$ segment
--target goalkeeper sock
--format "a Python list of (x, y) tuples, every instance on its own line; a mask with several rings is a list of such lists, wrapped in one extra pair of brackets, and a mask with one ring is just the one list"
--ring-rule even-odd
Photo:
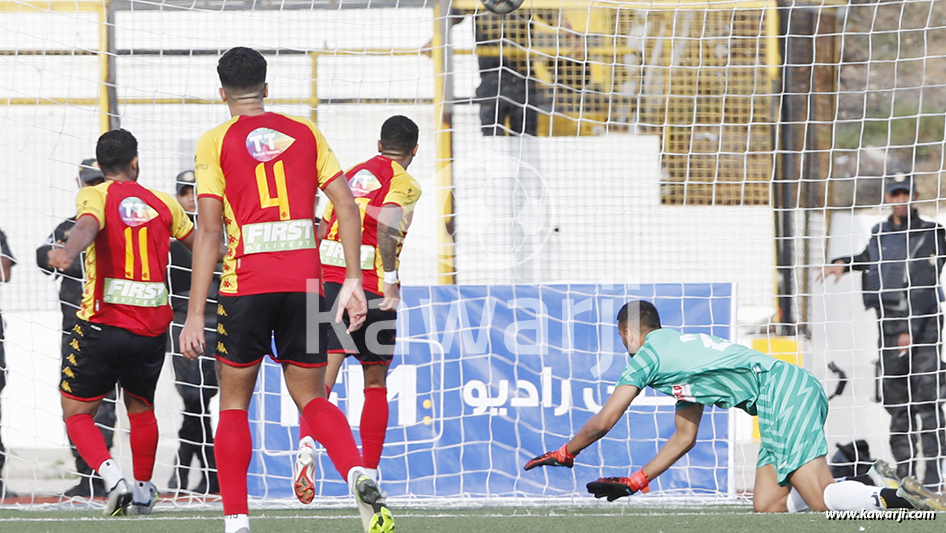
[(360, 434), (362, 442), (362, 456), (366, 467), (370, 469), (377, 469), (382, 453), (389, 416), (389, 407), (387, 399), (387, 389), (383, 387), (364, 388), (365, 403), (362, 412), (360, 427)]
[(828, 485), (824, 490), (823, 498), (825, 505), (829, 510), (838, 511), (883, 510), (885, 505), (881, 497), (881, 491), (879, 487), (870, 486), (854, 481), (843, 481)]
[(350, 470), (355, 467), (363, 467), (364, 463), (358, 451), (346, 417), (337, 407), (324, 398), (315, 398), (304, 407), (303, 413), (309, 428), (312, 432), (312, 437), (324, 446), (337, 471), (346, 479)]
[(159, 435), (157, 424), (153, 410), (149, 410), (139, 413), (129, 413), (130, 433), (130, 445), (132, 453), (134, 479), (140, 481), (150, 481), (152, 477)]
[(794, 487), (792, 487), (786, 501), (787, 511), (789, 513), (798, 513), (807, 510), (809, 507), (800, 494)]
[[(110, 454), (101, 431), (95, 426), (92, 415), (87, 414), (80, 414), (69, 417), (65, 422), (68, 436), (75, 446), (80, 456), (85, 460), (88, 465), (101, 465), (112, 458)], [(110, 479), (106, 478), (106, 488), (110, 489), (123, 477), (119, 469), (117, 478), (111, 479), (112, 483), (107, 483)], [(103, 473), (97, 469), (101, 476), (105, 477)]]
[(248, 515), (247, 490), (247, 473), (252, 455), (252, 443), (247, 412), (240, 409), (221, 410), (215, 440), (214, 451), (218, 472), (218, 478), (224, 509), (224, 515)]

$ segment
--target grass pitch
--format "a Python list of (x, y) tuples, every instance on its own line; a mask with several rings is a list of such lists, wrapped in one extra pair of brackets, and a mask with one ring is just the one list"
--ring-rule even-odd
[[(797, 533), (887, 531), (943, 533), (946, 522), (946, 514), (941, 513), (932, 521), (828, 521), (823, 513), (764, 515), (752, 513), (747, 506), (727, 505), (670, 508), (642, 507), (616, 504), (612, 506), (580, 507), (549, 506), (545, 507), (516, 507), (455, 510), (409, 509), (396, 511), (398, 533), (428, 532), (555, 533), (666, 532), (726, 533), (736, 531)], [(86, 532), (105, 533), (185, 532), (190, 533), (223, 533), (223, 522), (219, 511), (182, 511), (158, 507), (150, 517), (103, 518), (97, 510), (63, 510), (45, 511), (0, 509), (0, 531), (20, 533)], [(315, 533), (362, 533), (361, 523), (353, 509), (310, 510), (288, 509), (251, 511), (251, 526), (254, 533), (310, 532)]]

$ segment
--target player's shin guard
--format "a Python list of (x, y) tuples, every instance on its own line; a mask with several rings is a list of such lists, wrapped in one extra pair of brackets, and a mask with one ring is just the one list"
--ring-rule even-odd
[(139, 413), (129, 414), (130, 432), (130, 445), (132, 453), (134, 480), (143, 482), (151, 480), (154, 466), (159, 434), (157, 423), (152, 409)]
[(339, 409), (324, 398), (316, 398), (308, 403), (302, 411), (314, 439), (321, 443), (325, 448), (333, 464), (342, 477), (346, 479), (350, 470), (355, 467), (363, 467), (363, 461), (358, 451), (346, 417)]
[(387, 389), (383, 387), (364, 388), (365, 401), (360, 422), (360, 432), (362, 443), (362, 456), (366, 467), (370, 469), (377, 469), (381, 457), (389, 415), (389, 407), (387, 399)]
[(247, 473), (252, 454), (252, 443), (247, 412), (239, 409), (221, 410), (215, 439), (214, 452), (218, 469), (218, 477), (223, 504), (224, 515), (248, 515), (247, 492)]
[(829, 510), (838, 511), (881, 510), (886, 508), (880, 494), (881, 488), (867, 485), (854, 481), (841, 481), (829, 485), (824, 489), (823, 498), (825, 505)]
[(65, 421), (68, 435), (76, 447), (77, 451), (87, 464), (97, 467), (111, 458), (110, 454), (101, 431), (95, 426), (92, 415), (86, 414), (79, 414), (70, 417)]

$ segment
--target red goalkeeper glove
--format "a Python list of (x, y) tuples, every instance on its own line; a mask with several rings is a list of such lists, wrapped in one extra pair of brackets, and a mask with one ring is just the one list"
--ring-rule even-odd
[(540, 466), (564, 466), (569, 468), (573, 468), (575, 455), (570, 455), (567, 450), (567, 444), (556, 451), (552, 452), (548, 452), (527, 462), (524, 468), (527, 471)]
[(608, 501), (613, 501), (622, 497), (631, 495), (638, 491), (645, 493), (649, 491), (649, 481), (645, 473), (641, 469), (629, 477), (615, 477), (601, 478), (596, 481), (587, 484), (587, 488), (590, 493), (594, 494), (596, 498), (600, 498), (607, 497)]

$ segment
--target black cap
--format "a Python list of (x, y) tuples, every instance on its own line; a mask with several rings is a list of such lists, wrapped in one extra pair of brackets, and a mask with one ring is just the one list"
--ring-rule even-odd
[(89, 158), (83, 160), (80, 164), (79, 179), (88, 184), (97, 179), (104, 179), (105, 177), (98, 165), (96, 158)]
[(187, 187), (195, 187), (196, 183), (195, 175), (193, 170), (186, 170), (181, 172), (177, 175), (176, 182), (176, 187), (177, 195), (181, 195), (182, 191)]
[(913, 178), (911, 174), (898, 173), (885, 179), (884, 191), (888, 194), (898, 190), (905, 190), (911, 193), (913, 192)]

